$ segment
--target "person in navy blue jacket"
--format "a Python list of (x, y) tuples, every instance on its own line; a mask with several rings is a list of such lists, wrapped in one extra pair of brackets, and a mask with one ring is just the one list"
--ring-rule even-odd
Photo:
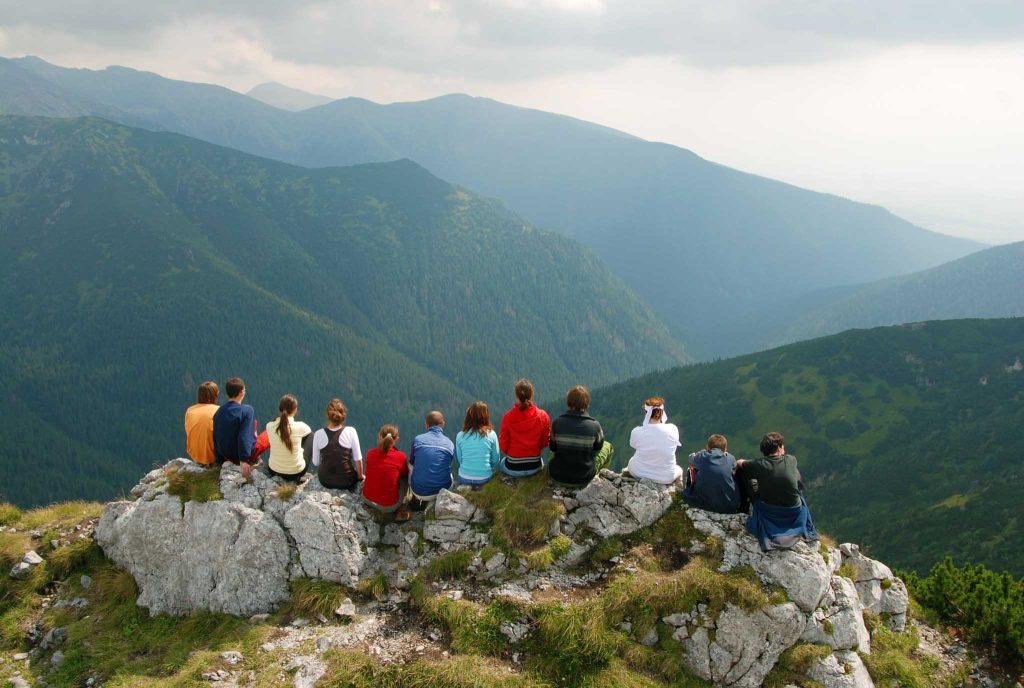
[(220, 407), (213, 417), (213, 429), (216, 463), (218, 467), (226, 461), (239, 465), (243, 474), (248, 478), (251, 474), (252, 466), (258, 463), (260, 455), (269, 447), (269, 439), (265, 432), (257, 436), (258, 425), (253, 407), (242, 403), (246, 393), (245, 383), (241, 378), (235, 377), (226, 381), (225, 390), (229, 398), (228, 402)]
[(413, 440), (409, 456), (409, 463), (412, 468), (410, 484), (414, 497), (421, 502), (433, 501), (441, 489), (451, 488), (452, 482), (452, 463), (454, 459), (454, 446), (451, 440), (444, 435), (445, 418), (440, 411), (432, 411), (426, 415), (425, 424), (427, 431), (416, 436)]

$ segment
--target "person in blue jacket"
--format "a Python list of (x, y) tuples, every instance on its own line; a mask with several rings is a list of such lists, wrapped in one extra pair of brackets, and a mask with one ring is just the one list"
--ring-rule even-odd
[(418, 508), (422, 503), (434, 501), (440, 490), (450, 488), (452, 484), (452, 465), (455, 455), (454, 443), (444, 434), (445, 420), (443, 414), (435, 410), (428, 413), (425, 420), (426, 431), (413, 439), (409, 456), (409, 463), (412, 468), (410, 483), (414, 499), (418, 500), (421, 504), (413, 504), (413, 508)]
[(458, 461), (458, 482), (467, 485), (483, 485), (491, 479), (500, 461), (499, 442), (489, 419), (489, 409), (483, 401), (476, 401), (468, 407), (465, 418), (462, 431), (458, 433), (455, 441), (456, 457)]

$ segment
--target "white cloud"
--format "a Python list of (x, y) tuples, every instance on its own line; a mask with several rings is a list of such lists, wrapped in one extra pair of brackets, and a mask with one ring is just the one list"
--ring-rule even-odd
[(268, 79), (336, 97), (355, 95), (383, 102), (420, 99), (457, 91), (568, 114), (695, 150), (709, 159), (797, 184), (883, 205), (927, 227), (994, 241), (1024, 238), (1024, 164), (1024, 91), (1018, 87), (1024, 70), (1024, 2), (983, 0), (970, 3), (925, 3), (879, 0), (721, 0), (717, 2), (650, 0), (306, 0), (285, 4), (269, 0), (146, 2), (140, 0), (0, 1), (0, 50), (7, 54), (37, 54), (58, 64), (96, 68), (119, 63), (181, 79), (220, 83), (241, 91)]

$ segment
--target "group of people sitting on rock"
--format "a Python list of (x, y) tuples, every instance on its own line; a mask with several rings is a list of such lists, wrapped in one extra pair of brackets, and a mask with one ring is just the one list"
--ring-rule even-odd
[[(188, 455), (197, 463), (212, 466), (235, 463), (247, 478), (268, 449), (267, 473), (287, 481), (303, 481), (311, 463), (318, 471), (318, 480), (326, 488), (354, 491), (362, 484), (361, 499), (369, 507), (404, 521), (410, 509), (422, 509), (444, 489), (479, 489), (499, 472), (514, 477), (534, 476), (547, 465), (551, 479), (561, 487), (582, 488), (611, 463), (613, 448), (598, 421), (588, 414), (591, 399), (587, 388), (575, 385), (566, 395), (567, 410), (553, 420), (534, 403), (534, 387), (527, 379), (519, 380), (514, 387), (515, 403), (502, 417), (498, 434), (494, 431), (487, 404), (478, 400), (469, 406), (454, 442), (445, 435), (445, 416), (435, 409), (425, 416), (425, 431), (413, 438), (407, 455), (396, 447), (401, 439), (398, 426), (386, 423), (378, 430), (376, 445), (363, 456), (357, 431), (346, 424), (347, 410), (342, 400), (332, 399), (325, 410), (326, 424), (314, 432), (309, 425), (296, 419), (299, 407), (297, 398), (289, 393), (279, 399), (279, 415), (260, 432), (253, 407), (243, 403), (246, 392), (244, 381), (236, 377), (226, 381), (227, 403), (218, 406), (219, 387), (207, 380), (198, 387), (197, 402), (184, 413)], [(676, 463), (676, 450), (681, 446), (678, 426), (668, 422), (664, 398), (652, 397), (643, 402), (644, 420), (629, 435), (633, 455), (623, 473), (662, 484), (683, 483), (682, 498), (692, 506), (719, 513), (751, 513), (746, 526), (759, 539), (762, 549), (791, 546), (797, 541), (817, 538), (805, 501), (796, 458), (786, 453), (783, 435), (773, 431), (763, 436), (760, 445), (762, 459), (738, 460), (728, 452), (727, 438), (716, 433), (709, 438), (705, 449), (690, 455), (686, 471)], [(551, 451), (545, 463), (544, 449)]]

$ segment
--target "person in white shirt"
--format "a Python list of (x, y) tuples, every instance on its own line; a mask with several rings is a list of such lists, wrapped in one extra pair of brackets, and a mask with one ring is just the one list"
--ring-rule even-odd
[(634, 477), (640, 479), (644, 478), (663, 484), (670, 484), (679, 480), (683, 473), (682, 469), (676, 462), (675, 451), (680, 446), (678, 426), (667, 422), (668, 418), (664, 408), (665, 400), (660, 397), (653, 397), (646, 400), (644, 404), (645, 416), (642, 425), (633, 429), (630, 438), (630, 446), (636, 451), (628, 464), (628, 472)]
[(332, 399), (326, 409), (327, 425), (314, 433), (311, 445), (311, 464), (319, 468), (318, 477), (323, 487), (353, 491), (363, 478), (363, 458), (357, 433), (355, 428), (344, 425), (348, 410), (340, 399)]
[(270, 443), (270, 457), (268, 463), (268, 471), (271, 476), (278, 476), (286, 480), (297, 482), (304, 476), (307, 470), (307, 465), (303, 455), (303, 440), (311, 434), (312, 430), (306, 423), (294, 420), (298, 410), (298, 402), (295, 396), (286, 393), (279, 401), (280, 416), (267, 424), (266, 429)]

